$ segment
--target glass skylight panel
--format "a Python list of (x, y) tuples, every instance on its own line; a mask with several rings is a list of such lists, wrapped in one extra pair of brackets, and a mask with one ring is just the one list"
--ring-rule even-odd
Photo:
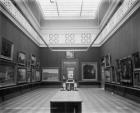
[(56, 17), (60, 16), (63, 17), (72, 16), (76, 17), (75, 16), (79, 17), (84, 16), (96, 18), (94, 17), (97, 15), (98, 7), (100, 3), (100, 0), (36, 0), (38, 3), (43, 13), (44, 17), (56, 16)]

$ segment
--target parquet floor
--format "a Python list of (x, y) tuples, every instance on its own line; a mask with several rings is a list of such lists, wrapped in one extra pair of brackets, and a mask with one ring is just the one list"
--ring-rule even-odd
[[(136, 103), (132, 101), (116, 95), (110, 93), (103, 90), (99, 88), (81, 88), (77, 90), (79, 90), (79, 93), (83, 101), (82, 106), (82, 113), (140, 113), (140, 104)], [(61, 89), (51, 88), (42, 88), (24, 94), (20, 96), (13, 98), (2, 103), (0, 103), (0, 113), (50, 113), (50, 99)]]

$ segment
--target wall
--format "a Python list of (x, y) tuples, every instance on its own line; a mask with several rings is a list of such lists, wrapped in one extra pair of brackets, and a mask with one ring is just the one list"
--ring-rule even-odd
[(33, 54), (39, 58), (39, 47), (31, 40), (18, 28), (5, 16), (0, 12), (0, 44), (1, 42), (1, 38), (3, 37), (9, 40), (14, 43), (14, 60), (18, 59), (17, 58), (17, 53), (18, 51), (22, 51), (26, 53), (28, 59), (29, 59), (31, 54)]
[(118, 31), (104, 44), (101, 48), (101, 55), (103, 56), (108, 53), (110, 53), (112, 58), (112, 63), (114, 64), (116, 59), (119, 59), (127, 56), (132, 54), (133, 53), (137, 51), (140, 51), (140, 23), (139, 19), (140, 21), (140, 9), (138, 9), (136, 13), (132, 15), (132, 16)]
[[(66, 58), (65, 57), (66, 53), (64, 52), (57, 52), (51, 51), (47, 48), (40, 48), (40, 55), (41, 63), (42, 67), (61, 67), (62, 65), (62, 60)], [(81, 70), (81, 63), (84, 62), (98, 62), (100, 54), (99, 48), (90, 48), (92, 49), (88, 49), (90, 50), (86, 52), (75, 52), (75, 58), (79, 60), (79, 70)], [(79, 80), (81, 80), (81, 73), (78, 75), (80, 75)], [(98, 78), (100, 81), (100, 75), (98, 71), (99, 76)]]

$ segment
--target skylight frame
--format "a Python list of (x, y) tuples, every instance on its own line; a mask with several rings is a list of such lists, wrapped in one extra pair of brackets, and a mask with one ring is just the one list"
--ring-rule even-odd
[(63, 18), (69, 17), (67, 18), (71, 17), (84, 18), (89, 18), (89, 17), (93, 19), (99, 18), (97, 17), (98, 15), (98, 6), (100, 5), (100, 1), (102, 0), (53, 0), (55, 1), (51, 3), (50, 0), (36, 0), (36, 3), (37, 1), (42, 12), (44, 19), (53, 18), (61, 18), (65, 17)]

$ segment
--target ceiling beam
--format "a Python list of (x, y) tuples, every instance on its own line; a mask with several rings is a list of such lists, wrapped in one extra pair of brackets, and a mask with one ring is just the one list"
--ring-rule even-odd
[(57, 0), (56, 3), (55, 1), (56, 5), (58, 15), (59, 17), (59, 12)]
[(82, 0), (80, 13), (80, 17), (82, 14), (83, 4), (83, 0)]

